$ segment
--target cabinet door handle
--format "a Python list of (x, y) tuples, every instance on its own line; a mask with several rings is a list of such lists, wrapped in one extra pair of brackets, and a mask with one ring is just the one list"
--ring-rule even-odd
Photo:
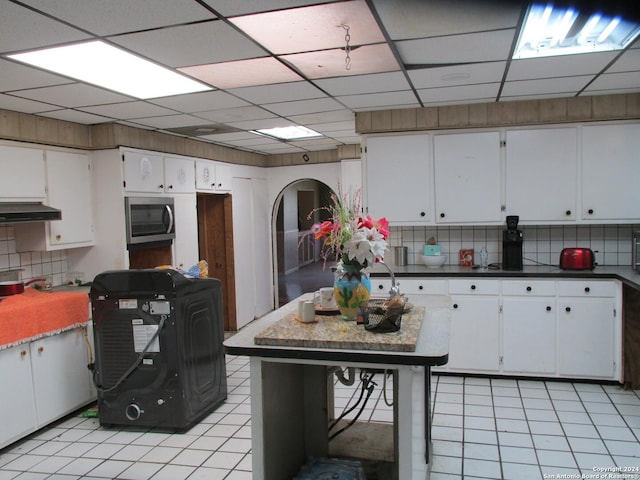
[(589, 293), (590, 292), (590, 288), (589, 287), (585, 287), (584, 289), (585, 293)]
[(168, 184), (167, 189), (173, 189), (173, 185), (169, 185)]
[(532, 291), (532, 287), (531, 286), (527, 286), (526, 288), (527, 292), (531, 292)]
[(568, 216), (572, 215), (571, 214), (571, 210), (566, 210), (565, 214)]
[(440, 217), (443, 218), (445, 218), (445, 213), (440, 213)]
[(566, 307), (565, 310), (567, 313), (571, 312), (571, 308), (570, 307)]
[(423, 290), (425, 288), (421, 285), (419, 285), (418, 289), (421, 290)]
[(591, 215), (595, 212), (594, 211), (593, 209), (588, 209), (588, 214)]
[(62, 235), (61, 234), (57, 234), (55, 238), (56, 238), (57, 241), (60, 241), (62, 239)]
[(381, 284), (379, 284), (378, 287), (379, 290), (383, 290), (384, 288), (385, 287)]
[(471, 285), (470, 289), (472, 290), (476, 290), (476, 285)]
[(37, 350), (38, 352), (39, 353), (43, 353), (44, 349), (41, 345), (40, 348), (39, 346)]
[(215, 183), (211, 183), (210, 185), (212, 189), (213, 188), (215, 187)]
[(21, 357), (25, 357), (27, 356), (27, 352), (26, 350), (22, 350), (21, 352), (20, 350), (20, 355)]
[(458, 304), (453, 304), (453, 308), (456, 309), (458, 308)]
[(421, 210), (420, 215), (421, 217), (425, 217), (426, 216), (426, 212), (422, 211)]
[(160, 184), (158, 187), (159, 189), (163, 189), (164, 188), (164, 184)]
[(546, 309), (546, 311), (551, 311), (551, 306), (547, 306)]

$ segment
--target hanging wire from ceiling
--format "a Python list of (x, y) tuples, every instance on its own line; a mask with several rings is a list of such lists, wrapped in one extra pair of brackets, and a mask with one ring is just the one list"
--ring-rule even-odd
[(345, 67), (347, 71), (351, 69), (351, 59), (350, 55), (351, 51), (350, 40), (351, 39), (350, 32), (350, 27), (346, 24), (342, 24), (341, 26), (345, 31), (345, 54), (346, 52), (345, 60)]

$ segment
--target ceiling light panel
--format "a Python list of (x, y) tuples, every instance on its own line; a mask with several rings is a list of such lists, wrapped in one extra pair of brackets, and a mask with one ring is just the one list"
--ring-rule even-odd
[(348, 25), (351, 45), (362, 45), (383, 42), (384, 37), (364, 0), (355, 0), (269, 12), (232, 18), (232, 22), (274, 54), (286, 54), (344, 47), (346, 30), (341, 26)]
[(77, 44), (38, 50), (8, 56), (12, 59), (127, 95), (143, 99), (203, 91), (212, 89), (207, 86), (148, 61), (100, 41), (93, 41)]
[(549, 4), (533, 4), (529, 9), (513, 58), (517, 59), (599, 52), (603, 51), (622, 50), (635, 40), (640, 32), (640, 24), (622, 17), (598, 11), (581, 11), (579, 7), (556, 6)]
[(328, 50), (287, 55), (281, 57), (295, 66), (307, 77), (311, 79), (345, 76), (397, 71), (399, 67), (397, 62), (387, 43), (386, 44), (366, 45), (350, 51), (350, 69), (346, 68), (346, 58), (345, 51), (341, 49)]
[(266, 57), (252, 59), (180, 68), (178, 70), (186, 74), (222, 89), (227, 89), (298, 81), (302, 80), (300, 76), (274, 58)]
[(258, 129), (255, 133), (269, 137), (276, 138), (280, 140), (288, 141), (317, 138), (322, 137), (323, 135), (306, 127), (294, 125), (294, 126), (281, 127), (266, 129)]

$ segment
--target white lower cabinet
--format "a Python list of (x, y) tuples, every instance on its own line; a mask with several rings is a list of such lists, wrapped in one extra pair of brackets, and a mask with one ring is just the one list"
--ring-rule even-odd
[(616, 363), (614, 353), (615, 345), (614, 328), (614, 302), (610, 299), (588, 299), (576, 298), (574, 299), (564, 299), (559, 303), (558, 322), (559, 359), (558, 363), (559, 375), (564, 376), (569, 376), (595, 378), (613, 378), (616, 372)]
[(453, 371), (480, 373), (494, 373), (498, 371), (500, 366), (500, 335), (499, 302), (498, 297), (465, 295), (452, 295), (453, 308), (451, 322), (451, 333), (448, 370)]
[(74, 329), (60, 334), (5, 349), (0, 351), (0, 383), (2, 387), (2, 410), (0, 414), (0, 449), (5, 446), (95, 400), (95, 392), (92, 388), (88, 368), (88, 351), (86, 342), (81, 329)]
[(31, 370), (31, 364), (29, 344), (11, 347), (0, 351), (0, 383), (2, 387), (2, 410), (0, 414), (2, 428), (0, 428), (0, 449), (34, 431), (36, 427), (35, 402)]
[[(621, 309), (621, 288), (618, 280), (531, 279), (479, 280), (470, 278), (448, 279), (446, 294), (450, 295), (453, 305), (450, 334), (449, 362), (445, 366), (433, 368), (435, 372), (470, 373), (558, 378), (577, 378), (622, 381), (622, 323), (619, 313)], [(415, 279), (403, 280), (411, 290), (436, 280)], [(388, 283), (374, 279), (373, 290), (386, 291)]]
[(30, 346), (37, 423), (39, 427), (45, 425), (54, 419), (59, 418), (86, 404), (92, 400), (91, 395), (90, 380), (87, 367), (88, 361), (87, 345), (81, 329), (75, 329), (63, 333), (32, 342)]
[(503, 347), (502, 360), (504, 372), (512, 374), (541, 374), (552, 375), (556, 373), (556, 304), (555, 297), (537, 298), (512, 297), (503, 299), (502, 307), (503, 337)]

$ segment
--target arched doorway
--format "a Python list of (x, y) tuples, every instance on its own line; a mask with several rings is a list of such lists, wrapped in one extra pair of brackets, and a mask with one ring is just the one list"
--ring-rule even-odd
[(305, 236), (312, 224), (327, 218), (327, 212), (322, 207), (330, 204), (333, 191), (328, 185), (314, 179), (302, 179), (287, 185), (282, 191), (275, 202), (273, 214), (274, 250), (274, 270), (276, 277), (276, 305), (281, 306), (306, 292), (314, 291), (323, 286), (333, 285), (333, 274), (330, 267), (332, 263), (325, 264), (320, 255), (319, 247), (309, 236)]

